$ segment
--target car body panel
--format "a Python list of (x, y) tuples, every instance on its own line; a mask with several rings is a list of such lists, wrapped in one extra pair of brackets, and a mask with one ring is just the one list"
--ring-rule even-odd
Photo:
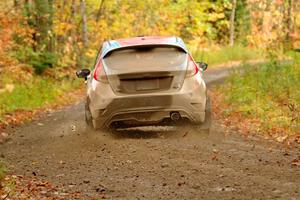
[[(205, 109), (207, 96), (206, 91), (206, 86), (203, 80), (201, 71), (191, 77), (186, 77), (189, 53), (181, 39), (173, 37), (147, 37), (143, 39), (138, 38), (118, 40), (118, 45), (113, 41), (104, 43), (102, 50), (98, 57), (95, 68), (102, 62), (103, 68), (108, 78), (108, 82), (103, 82), (95, 80), (91, 74), (87, 82), (87, 107), (91, 115), (94, 128), (99, 128), (108, 127), (115, 122), (123, 122), (127, 124), (137, 125), (154, 124), (169, 118), (172, 112), (178, 112), (182, 118), (186, 118), (195, 123), (199, 124), (205, 120)], [(176, 63), (172, 68), (166, 65), (157, 68), (149, 66), (141, 67), (142, 70), (137, 70), (138, 64), (134, 67), (130, 69), (130, 65), (124, 67), (125, 71), (119, 69), (114, 71), (108, 66), (108, 62), (103, 61), (113, 54), (114, 51), (119, 51), (125, 49), (131, 49), (137, 47), (146, 46), (154, 47), (168, 47), (180, 48), (184, 55), (179, 63)], [(110, 43), (110, 49), (106, 46)], [(123, 89), (119, 87), (126, 87), (126, 90)], [(117, 63), (117, 67), (121, 63)]]
[(146, 46), (133, 46), (121, 49), (118, 49), (108, 54), (103, 58), (101, 63), (110, 84), (113, 90), (116, 94), (133, 94), (154, 92), (170, 90), (178, 90), (181, 86), (184, 80), (186, 73), (186, 69), (188, 61), (188, 54), (180, 48), (172, 46), (156, 44)]

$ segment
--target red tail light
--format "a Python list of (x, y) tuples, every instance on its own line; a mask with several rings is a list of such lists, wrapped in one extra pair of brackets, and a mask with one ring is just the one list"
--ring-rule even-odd
[(188, 65), (186, 77), (191, 77), (197, 74), (199, 70), (197, 65), (191, 56), (189, 56), (188, 59)]
[(105, 83), (108, 83), (108, 80), (103, 67), (102, 60), (103, 59), (99, 59), (98, 63), (97, 64), (94, 72), (94, 76), (93, 76), (95, 80)]

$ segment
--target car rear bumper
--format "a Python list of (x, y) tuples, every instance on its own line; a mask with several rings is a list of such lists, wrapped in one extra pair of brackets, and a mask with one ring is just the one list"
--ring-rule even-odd
[(143, 124), (159, 122), (167, 118), (170, 118), (170, 112), (179, 112), (182, 118), (186, 118), (195, 123), (200, 123), (204, 121), (205, 112), (202, 103), (191, 103), (187, 97), (183, 95), (170, 95), (168, 96), (144, 97), (127, 98), (117, 99), (113, 99), (109, 105), (104, 109), (98, 110), (98, 116), (94, 118), (93, 123), (95, 128), (107, 127), (114, 122), (125, 122)]
[(158, 123), (170, 117), (170, 112), (176, 112), (180, 113), (181, 117), (188, 119), (192, 122), (198, 124), (204, 121), (205, 117), (206, 91), (206, 87), (204, 82), (196, 82), (193, 80), (185, 81), (185, 82), (180, 90), (176, 92), (169, 92), (162, 93), (162, 92), (134, 95), (116, 95), (109, 86), (106, 86), (96, 83), (88, 93), (88, 104), (93, 120), (93, 124), (96, 129), (110, 126), (113, 122), (121, 122), (137, 124), (149, 124)]

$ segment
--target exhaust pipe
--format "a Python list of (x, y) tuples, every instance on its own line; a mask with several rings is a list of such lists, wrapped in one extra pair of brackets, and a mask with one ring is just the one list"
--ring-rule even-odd
[(181, 117), (180, 113), (178, 112), (171, 112), (170, 115), (171, 120), (174, 121), (178, 121)]

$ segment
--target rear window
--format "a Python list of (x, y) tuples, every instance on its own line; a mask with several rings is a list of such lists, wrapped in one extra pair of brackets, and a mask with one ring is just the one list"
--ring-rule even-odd
[(142, 68), (154, 70), (155, 69), (159, 69), (173, 67), (171, 66), (177, 67), (185, 62), (187, 57), (187, 53), (182, 50), (182, 49), (174, 47), (160, 47), (162, 46), (156, 47), (151, 46), (149, 47), (138, 47), (122, 49), (114, 51), (108, 54), (104, 59), (104, 61), (107, 67), (114, 70), (130, 68), (136, 68), (140, 69)]

